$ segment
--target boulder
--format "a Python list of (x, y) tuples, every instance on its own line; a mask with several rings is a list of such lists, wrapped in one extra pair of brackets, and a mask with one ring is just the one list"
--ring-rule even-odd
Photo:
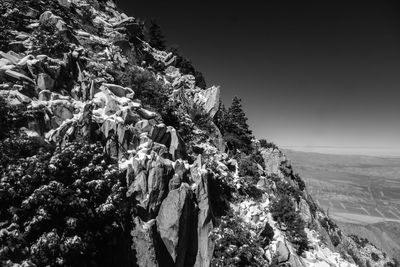
[(40, 91), (38, 95), (38, 99), (41, 101), (49, 101), (51, 99), (51, 95), (52, 93), (48, 90), (44, 90)]
[(279, 240), (276, 246), (276, 250), (274, 256), (274, 263), (275, 261), (278, 265), (286, 262), (289, 261), (291, 253), (290, 252), (287, 246), (284, 242), (280, 241)]
[(50, 102), (52, 110), (52, 111), (54, 115), (61, 119), (61, 121), (62, 121), (73, 118), (73, 111), (72, 113), (73, 108), (68, 100), (54, 100)]
[(108, 95), (107, 98), (106, 104), (105, 105), (104, 114), (108, 115), (112, 115), (116, 113), (116, 112), (120, 110), (120, 106), (117, 100)]
[(10, 101), (11, 106), (12, 105), (17, 105), (22, 104), (29, 105), (27, 104), (31, 103), (32, 99), (27, 96), (16, 90), (0, 90), (0, 95), (3, 97), (7, 98), (7, 101)]
[(168, 126), (167, 130), (167, 134), (168, 132), (170, 136), (169, 153), (175, 158), (176, 154), (176, 152), (178, 149), (180, 145), (179, 139), (176, 131), (174, 127)]
[(39, 73), (37, 79), (37, 86), (41, 92), (41, 90), (45, 90), (52, 91), (54, 88), (55, 82), (51, 77), (51, 76), (46, 73)]
[(55, 15), (50, 11), (46, 11), (40, 15), (39, 20), (40, 25), (49, 26), (54, 28), (58, 30), (59, 31), (65, 31), (68, 29), (66, 24), (62, 19), (61, 17)]
[(151, 131), (152, 127), (150, 124), (148, 120), (142, 120), (138, 121), (135, 125), (135, 129), (137, 129), (140, 133), (144, 132), (148, 132), (149, 133)]
[(6, 69), (4, 68), (8, 65), (11, 65), (11, 62), (9, 60), (2, 58), (0, 58), (0, 69), (4, 69), (5, 72)]
[(311, 213), (309, 204), (307, 202), (304, 198), (300, 198), (300, 201), (298, 205), (299, 207), (300, 215), (304, 221), (308, 224), (311, 224), (313, 220), (312, 215)]
[(152, 119), (157, 117), (157, 113), (141, 108), (140, 107), (137, 111), (142, 118), (147, 119)]
[(134, 95), (134, 91), (132, 89), (125, 87), (123, 87), (119, 85), (103, 83), (103, 87), (104, 86), (110, 90), (113, 94), (119, 97), (126, 97), (129, 93), (132, 97)]

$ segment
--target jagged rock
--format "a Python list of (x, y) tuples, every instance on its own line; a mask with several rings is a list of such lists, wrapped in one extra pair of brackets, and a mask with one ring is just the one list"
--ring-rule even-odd
[(300, 215), (304, 221), (308, 224), (311, 224), (313, 220), (312, 215), (310, 209), (310, 207), (305, 199), (301, 198), (298, 206), (299, 206)]
[(226, 145), (222, 135), (219, 129), (215, 124), (215, 123), (211, 121), (210, 124), (210, 128), (212, 128), (210, 138), (212, 142), (219, 150), (220, 151), (225, 151)]
[(5, 98), (7, 98), (7, 102), (8, 100), (11, 105), (23, 105), (21, 104), (27, 105), (33, 100), (16, 90), (0, 90), (0, 95)]
[(181, 141), (179, 137), (174, 128), (170, 126), (166, 126), (165, 124), (159, 124), (155, 126), (154, 126), (151, 132), (151, 139), (155, 142), (163, 144), (167, 147), (169, 148), (169, 152), (173, 158), (174, 159), (181, 158), (185, 157), (185, 152)]
[(141, 108), (140, 107), (137, 111), (141, 117), (143, 117), (145, 119), (149, 120), (157, 117), (157, 114), (154, 112)]
[(112, 26), (111, 24), (107, 22), (99, 16), (96, 16), (93, 20), (93, 24), (99, 28), (104, 28), (106, 27), (111, 28)]
[(168, 195), (161, 205), (159, 213), (156, 219), (157, 223), (157, 228), (163, 242), (164, 243), (176, 266), (184, 266), (186, 253), (189, 247), (188, 241), (189, 233), (188, 235), (189, 229), (188, 229), (191, 211), (191, 197), (190, 190), (187, 184), (182, 184), (180, 188), (170, 191)]
[(138, 121), (135, 125), (135, 128), (140, 132), (148, 132), (148, 133), (152, 130), (152, 126), (150, 124), (148, 120), (142, 120)]
[(14, 65), (17, 65), (19, 61), (20, 60), (21, 60), (20, 56), (17, 54), (11, 51), (7, 53), (0, 51), (0, 56), (4, 59), (5, 59), (10, 63)]
[(173, 172), (172, 171), (172, 165), (170, 161), (157, 155), (155, 160), (150, 162), (148, 166), (149, 171), (148, 172), (148, 185), (149, 199), (149, 203), (148, 208), (149, 212), (156, 214), (163, 199), (167, 196), (168, 190), (168, 184)]
[(39, 20), (39, 22), (41, 25), (53, 27), (59, 31), (66, 31), (67, 29), (66, 23), (63, 21), (61, 17), (55, 15), (50, 11), (45, 11), (44, 13), (40, 15)]
[(51, 107), (53, 114), (59, 118), (60, 118), (61, 123), (58, 124), (61, 125), (62, 121), (73, 118), (73, 112), (70, 110), (73, 110), (73, 108), (68, 100), (54, 100), (50, 102), (51, 106)]
[(179, 148), (180, 143), (179, 140), (178, 136), (175, 129), (173, 127), (169, 126), (167, 127), (167, 131), (170, 135), (169, 153), (175, 158), (176, 156), (176, 152)]
[[(141, 206), (147, 211), (147, 216), (151, 216), (156, 215), (160, 207), (161, 203), (168, 193), (168, 184), (173, 175), (173, 169), (171, 161), (170, 161), (159, 156), (156, 152), (152, 152), (152, 158), (145, 162), (140, 161), (136, 158), (132, 159), (127, 176), (129, 185), (128, 196), (133, 195), (139, 201)], [(134, 177), (131, 181), (130, 177)]]
[(0, 58), (0, 69), (6, 66), (11, 64), (12, 63), (8, 60), (4, 58)]
[(168, 53), (164, 51), (161, 51), (151, 47), (149, 44), (143, 41), (143, 46), (145, 51), (149, 52), (152, 57), (157, 61), (161, 62), (162, 63), (166, 66), (168, 66), (174, 63), (176, 59), (176, 56), (173, 55), (173, 53)]
[(124, 124), (128, 125), (129, 124), (134, 124), (140, 120), (140, 116), (131, 108), (129, 107), (122, 109), (122, 114), (121, 116), (124, 122)]
[(268, 176), (269, 175), (273, 175), (271, 174), (280, 175), (281, 174), (280, 170), (281, 164), (281, 162), (285, 161), (286, 159), (282, 152), (277, 149), (269, 148), (271, 149), (263, 149), (262, 148), (261, 153), (264, 159), (265, 166), (265, 170)]
[(41, 91), (40, 91), (38, 95), (38, 99), (41, 101), (49, 101), (51, 98), (51, 94), (53, 94), (49, 91), (47, 90), (43, 90)]
[(28, 82), (32, 84), (34, 84), (34, 81), (30, 78), (25, 75), (15, 71), (11, 70), (7, 70), (6, 69), (5, 74), (11, 77), (20, 81), (23, 81)]
[(193, 89), (195, 88), (195, 77), (192, 75), (182, 75), (184, 76), (179, 76), (175, 78), (172, 84), (172, 86), (176, 88)]
[(121, 108), (117, 100), (113, 98), (108, 95), (107, 98), (106, 107), (105, 105), (104, 114), (107, 115), (112, 115), (114, 114), (121, 109)]
[(52, 91), (54, 88), (55, 82), (51, 77), (51, 76), (45, 73), (41, 73), (38, 75), (37, 82), (37, 87), (41, 90), (45, 90)]
[(202, 90), (196, 93), (194, 98), (194, 102), (198, 105), (200, 105), (208, 116), (212, 118), (214, 117), (219, 108), (220, 96), (220, 87), (212, 86), (214, 87), (209, 88), (206, 90)]
[(103, 86), (107, 87), (112, 93), (119, 97), (126, 97), (128, 94), (132, 96), (132, 97), (134, 96), (134, 92), (132, 89), (125, 87), (119, 86), (119, 85), (103, 83)]
[(171, 191), (175, 189), (178, 189), (180, 186), (182, 182), (181, 177), (179, 175), (175, 174), (174, 174), (173, 178), (169, 181), (169, 186), (168, 184), (169, 191)]

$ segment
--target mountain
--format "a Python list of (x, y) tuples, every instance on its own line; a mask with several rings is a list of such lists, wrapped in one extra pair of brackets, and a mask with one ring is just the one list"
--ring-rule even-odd
[(400, 223), (397, 222), (387, 221), (377, 223), (364, 225), (347, 223), (338, 222), (338, 224), (346, 233), (358, 236), (364, 238), (368, 240), (378, 248), (383, 251), (389, 256), (396, 259), (398, 261), (400, 261)]
[[(316, 204), (308, 193), (303, 180), (295, 172), (283, 153), (270, 143), (253, 139), (239, 99), (235, 98), (228, 111), (219, 103), (220, 87), (205, 88), (205, 81), (189, 62), (175, 51), (162, 51), (148, 44), (145, 26), (140, 20), (121, 13), (113, 0), (3, 0), (0, 4), (1, 15), (0, 70), (0, 154), (0, 261), (3, 266), (353, 266), (394, 266), (394, 262), (369, 242), (345, 235), (336, 224)], [(152, 44), (162, 43), (153, 39)]]

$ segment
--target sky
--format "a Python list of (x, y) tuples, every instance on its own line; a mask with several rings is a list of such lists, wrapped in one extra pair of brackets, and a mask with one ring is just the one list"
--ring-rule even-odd
[(360, 149), (400, 152), (400, 6), (394, 1), (339, 1), (225, 1), (141, 0), (117, 0), (118, 4), (126, 14), (149, 21), (154, 18), (160, 26), (167, 40), (168, 45), (178, 46), (182, 52), (205, 77), (208, 86), (220, 84), (223, 103), (228, 106), (235, 95), (240, 97), (254, 135), (272, 141), (281, 146), (298, 148), (305, 147)]

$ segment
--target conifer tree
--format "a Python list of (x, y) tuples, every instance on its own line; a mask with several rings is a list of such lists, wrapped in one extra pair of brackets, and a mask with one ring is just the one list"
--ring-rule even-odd
[(229, 149), (234, 152), (238, 149), (246, 153), (250, 153), (252, 150), (251, 142), (252, 138), (252, 132), (249, 128), (247, 122), (247, 118), (243, 110), (240, 98), (234, 97), (233, 101), (231, 106), (226, 113), (220, 124), (220, 128), (224, 138), (227, 143)]
[(149, 33), (149, 43), (152, 47), (157, 49), (160, 50), (165, 50), (166, 48), (165, 42), (165, 38), (162, 32), (160, 26), (155, 22), (157, 21), (153, 20), (150, 22)]

